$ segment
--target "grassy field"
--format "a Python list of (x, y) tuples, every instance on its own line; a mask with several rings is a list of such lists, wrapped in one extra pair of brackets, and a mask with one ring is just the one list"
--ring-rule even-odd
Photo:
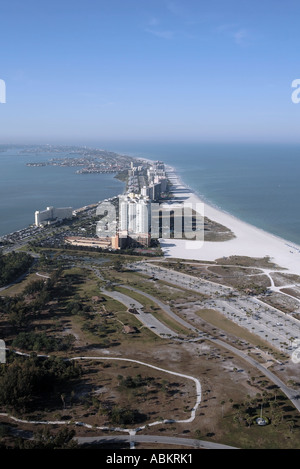
[[(77, 284), (72, 281), (72, 285), (76, 287), (76, 291), (83, 303), (85, 307), (89, 309), (88, 314), (80, 314), (72, 316), (71, 321), (72, 325), (80, 332), (81, 339), (103, 347), (114, 346), (131, 342), (142, 344), (148, 344), (159, 339), (153, 332), (143, 326), (136, 316), (127, 312), (127, 308), (121, 303), (101, 293), (99, 287), (99, 280), (93, 272), (87, 271), (84, 276), (84, 279), (78, 280)], [(83, 272), (81, 269), (73, 268), (64, 273), (69, 277), (74, 277), (78, 279), (78, 275)], [(123, 333), (124, 325), (133, 327), (137, 329), (137, 333), (128, 335)], [(93, 297), (100, 297), (101, 301), (94, 303)], [(73, 301), (71, 297), (69, 301)]]
[[(66, 352), (59, 352), (59, 356), (88, 356), (127, 357), (199, 378), (202, 389), (202, 400), (194, 421), (190, 424), (169, 423), (147, 428), (143, 432), (154, 435), (184, 436), (222, 443), (242, 448), (300, 448), (299, 439), (300, 423), (298, 413), (284, 396), (277, 392), (277, 404), (272, 408), (264, 400), (264, 411), (271, 423), (265, 427), (260, 427), (247, 420), (249, 406), (259, 413), (259, 403), (264, 393), (273, 395), (269, 402), (274, 400), (274, 386), (259, 372), (230, 352), (206, 340), (193, 343), (174, 341), (160, 338), (141, 324), (136, 316), (128, 312), (124, 305), (101, 293), (100, 286), (105, 284), (93, 271), (84, 268), (85, 263), (81, 266), (69, 268), (65, 266), (53, 296), (41, 311), (37, 312), (28, 326), (29, 330), (59, 335), (71, 334), (76, 338), (72, 348)], [(105, 360), (95, 361), (87, 360), (81, 362), (83, 369), (82, 378), (63, 389), (63, 400), (60, 394), (40, 400), (38, 405), (27, 416), (32, 418), (78, 420), (91, 424), (93, 429), (75, 428), (78, 435), (99, 435), (98, 425), (118, 425), (135, 426), (166, 418), (187, 419), (195, 402), (195, 387), (191, 381), (163, 373), (141, 365)], [(134, 287), (154, 296), (171, 307), (176, 312), (180, 312), (180, 303), (203, 299), (202, 295), (195, 294), (161, 281), (153, 281), (144, 276), (126, 270), (119, 272), (114, 269), (114, 256), (104, 256), (111, 261), (97, 267), (107, 280)], [(199, 307), (194, 310), (197, 316), (216, 328), (259, 347), (266, 348), (266, 343), (227, 319), (221, 313)], [(121, 287), (114, 287), (119, 291), (141, 302), (147, 310), (183, 337), (191, 334), (184, 328), (162, 311), (157, 304), (143, 295)], [(7, 297), (20, 294), (28, 283), (39, 278), (33, 273), (19, 283), (1, 293)], [(139, 331), (134, 334), (123, 333), (124, 325), (130, 325)], [(20, 429), (37, 431), (35, 425), (19, 424)], [(9, 319), (1, 317), (4, 327)], [(47, 275), (47, 270), (44, 266), (42, 271)], [(76, 255), (80, 261), (82, 253)]]
[[(260, 416), (261, 408), (258, 404), (256, 413), (252, 407), (252, 412), (249, 413), (249, 404), (245, 403), (240, 409), (235, 409), (228, 402), (224, 406), (226, 410), (224, 417), (219, 420), (219, 427), (222, 434), (222, 440), (225, 444), (247, 449), (300, 449), (299, 430), (299, 422), (300, 424), (299, 414), (294, 407), (289, 405), (284, 395), (278, 393), (274, 402), (274, 398), (270, 401), (274, 406), (267, 402), (263, 406), (262, 416), (270, 423), (264, 427), (257, 425), (255, 418)], [(248, 405), (248, 414), (244, 413)], [(252, 419), (249, 414), (253, 414)]]

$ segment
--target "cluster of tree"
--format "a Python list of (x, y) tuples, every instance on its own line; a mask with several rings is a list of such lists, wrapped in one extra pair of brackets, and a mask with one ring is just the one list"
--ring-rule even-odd
[(282, 423), (284, 419), (284, 414), (282, 406), (285, 402), (286, 398), (285, 396), (277, 396), (275, 390), (275, 394), (263, 392), (262, 395), (258, 393), (256, 397), (252, 397), (248, 396), (244, 403), (240, 404), (234, 404), (232, 406), (235, 410), (234, 421), (239, 424), (243, 423), (246, 425), (250, 426), (256, 422), (256, 418), (260, 417), (261, 410), (264, 419), (269, 423), (273, 424), (275, 427)]
[(84, 304), (79, 298), (78, 300), (74, 298), (73, 299), (69, 301), (66, 307), (66, 312), (73, 315), (78, 315), (76, 314), (83, 315), (88, 315), (90, 311), (90, 307), (89, 306)]
[(52, 433), (49, 428), (45, 428), (36, 433), (33, 440), (19, 440), (18, 449), (45, 449), (49, 450), (58, 449), (78, 449), (79, 446), (76, 440), (74, 440), (74, 436), (76, 435), (75, 430), (66, 427), (61, 429), (56, 433)]
[[(66, 250), (93, 252), (96, 253), (106, 253), (112, 255), (116, 254), (117, 255), (123, 254), (126, 255), (131, 255), (139, 257), (141, 256), (150, 257), (155, 257), (163, 255), (161, 250), (157, 250), (159, 251), (149, 252), (147, 249), (139, 251), (134, 247), (129, 247), (115, 251), (110, 249), (105, 249), (100, 247), (80, 246), (76, 246), (64, 243), (57, 241), (57, 244), (51, 244), (51, 248), (62, 248)], [(37, 242), (33, 242), (33, 247), (38, 247), (41, 245)], [(156, 241), (152, 247), (157, 247), (157, 243)], [(53, 243), (53, 241), (50, 242)]]
[(111, 411), (110, 414), (110, 418), (112, 423), (116, 425), (129, 425), (141, 423), (145, 421), (147, 417), (146, 416), (135, 409), (123, 408), (116, 406), (114, 406)]
[(0, 405), (11, 408), (17, 411), (24, 411), (30, 408), (30, 404), (34, 405), (35, 400), (47, 396), (55, 391), (57, 392), (59, 387), (65, 386), (69, 381), (80, 377), (81, 373), (81, 367), (74, 361), (67, 361), (57, 357), (44, 358), (32, 357), (21, 357), (19, 356), (12, 359), (9, 359), (7, 363), (0, 368)]
[(48, 427), (44, 427), (42, 430), (38, 430), (34, 435), (34, 438), (29, 440), (14, 437), (12, 443), (10, 443), (9, 435), (5, 435), (0, 442), (0, 449), (45, 449), (49, 450), (60, 449), (76, 449), (80, 448), (76, 440), (74, 440), (74, 436), (76, 435), (75, 430), (65, 427), (61, 429), (57, 432), (51, 432)]
[(32, 264), (33, 260), (32, 256), (26, 253), (22, 252), (12, 252), (8, 254), (4, 255), (0, 251), (0, 287), (8, 284), (14, 281), (28, 270)]
[(34, 294), (42, 292), (46, 287), (45, 280), (41, 279), (33, 281), (32, 281), (24, 288), (23, 293), (25, 295), (34, 295)]
[(0, 312), (8, 315), (9, 320), (11, 324), (14, 328), (16, 333), (26, 327), (30, 324), (31, 319), (37, 316), (41, 308), (45, 307), (50, 298), (50, 293), (44, 290), (36, 299), (30, 302), (26, 302), (22, 295), (13, 297), (6, 297), (0, 298)]
[(29, 305), (25, 303), (24, 299), (20, 296), (16, 296), (14, 297), (0, 297), (0, 312), (4, 314), (8, 315), (9, 321), (15, 330), (15, 332), (23, 328), (28, 324), (29, 320), (29, 316), (31, 312)]
[(104, 322), (99, 323), (95, 323), (92, 321), (86, 321), (84, 325), (82, 326), (82, 330), (90, 332), (100, 336), (101, 337), (105, 337), (110, 334), (116, 332), (116, 329), (110, 327), (110, 325)]
[(136, 388), (147, 385), (152, 379), (153, 378), (144, 378), (139, 374), (134, 377), (128, 376), (124, 378), (123, 376), (119, 375), (118, 378), (120, 387), (131, 388)]
[(69, 335), (62, 337), (52, 337), (47, 334), (43, 332), (40, 333), (36, 332), (20, 332), (12, 342), (12, 347), (17, 348), (22, 350), (39, 352), (43, 351), (47, 353), (58, 351), (69, 350), (72, 346), (75, 339), (73, 335)]
[[(9, 321), (17, 333), (27, 327), (32, 319), (35, 318), (55, 294), (56, 283), (57, 283), (60, 277), (60, 272), (54, 271), (49, 279), (45, 280), (38, 279), (31, 282), (27, 285), (21, 294), (11, 297), (0, 297), (0, 312), (8, 315)], [(29, 295), (33, 296), (29, 302), (27, 297)]]

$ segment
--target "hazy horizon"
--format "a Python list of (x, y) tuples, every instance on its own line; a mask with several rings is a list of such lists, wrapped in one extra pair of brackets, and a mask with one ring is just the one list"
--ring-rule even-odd
[(99, 141), (214, 142), (263, 142), (300, 143), (299, 127), (300, 105), (292, 102), (292, 82), (300, 76), (295, 47), (299, 38), (298, 20), (300, 12), (300, 4), (293, 0), (284, 1), (272, 0), (247, 2), (239, 0), (215, 1), (175, 0), (154, 0), (150, 2), (113, 0), (109, 2), (89, 0), (84, 2), (65, 0), (48, 3), (31, 0), (23, 3), (17, 0), (2, 0), (1, 5), (1, 58), (0, 79), (6, 83), (6, 104), (0, 104), (0, 141), (4, 143), (22, 143), (86, 144)]

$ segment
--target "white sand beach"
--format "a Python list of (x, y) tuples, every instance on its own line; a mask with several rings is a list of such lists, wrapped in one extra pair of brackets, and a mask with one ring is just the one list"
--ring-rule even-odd
[(169, 167), (167, 169), (168, 178), (173, 183), (172, 191), (178, 200), (182, 198), (184, 189), (184, 203), (192, 203), (194, 208), (198, 202), (204, 203), (204, 216), (211, 220), (221, 224), (231, 230), (234, 234), (236, 238), (226, 241), (219, 242), (199, 241), (188, 241), (181, 239), (164, 239), (160, 240), (162, 248), (166, 257), (178, 258), (192, 260), (196, 260), (213, 261), (219, 258), (232, 256), (234, 255), (261, 258), (268, 256), (272, 262), (292, 273), (300, 275), (300, 246), (291, 242), (273, 235), (238, 219), (231, 215), (213, 207), (203, 201), (191, 190), (182, 183), (173, 168)]

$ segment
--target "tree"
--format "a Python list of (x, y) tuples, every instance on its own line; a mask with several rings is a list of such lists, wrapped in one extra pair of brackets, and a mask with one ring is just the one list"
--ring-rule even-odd
[(277, 411), (275, 413), (274, 411), (272, 418), (272, 422), (274, 426), (278, 426), (282, 421), (283, 416), (281, 412)]
[(31, 281), (24, 289), (23, 293), (26, 295), (28, 295), (40, 292), (44, 289), (45, 285), (44, 280), (34, 280), (36, 281)]
[(115, 269), (118, 273), (119, 272), (123, 270), (123, 264), (121, 260), (119, 259), (121, 258), (118, 258), (113, 261), (113, 265), (114, 271)]
[(224, 406), (226, 402), (225, 400), (222, 400), (221, 403), (222, 408), (221, 406), (222, 410), (222, 419), (224, 415), (223, 414)]
[(62, 393), (61, 396), (60, 395), (63, 405), (64, 410), (66, 406), (65, 399), (65, 393)]
[(75, 431), (66, 427), (60, 430), (56, 434), (51, 432), (46, 426), (44, 429), (38, 431), (35, 436), (34, 440), (29, 440), (19, 441), (18, 445), (19, 449), (78, 449), (78, 443), (74, 439)]
[(29, 254), (22, 252), (11, 252), (11, 253), (4, 255), (0, 253), (0, 287), (8, 284), (14, 281), (23, 274), (29, 269), (33, 262), (33, 258)]
[(249, 415), (247, 415), (246, 420), (246, 421), (248, 424), (249, 429), (252, 424), (253, 422), (253, 417)]

